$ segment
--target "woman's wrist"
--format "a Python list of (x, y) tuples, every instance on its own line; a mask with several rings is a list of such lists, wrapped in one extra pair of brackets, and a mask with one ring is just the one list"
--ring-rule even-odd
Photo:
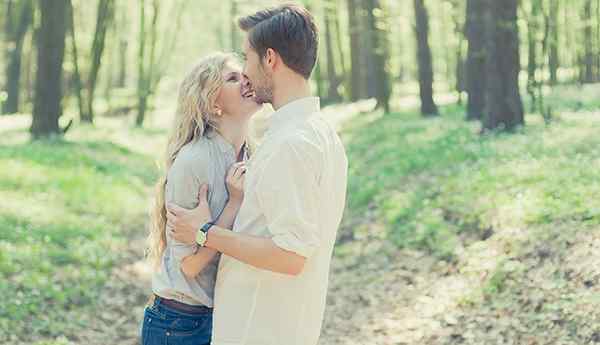
[(234, 207), (238, 208), (241, 206), (243, 199), (243, 197), (231, 196), (230, 197), (228, 201), (228, 204)]

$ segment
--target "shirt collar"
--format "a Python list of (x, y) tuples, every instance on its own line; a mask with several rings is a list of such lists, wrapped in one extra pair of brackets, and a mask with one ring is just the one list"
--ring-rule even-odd
[(292, 124), (305, 119), (315, 113), (320, 111), (320, 99), (317, 97), (305, 97), (293, 101), (286, 104), (272, 114), (269, 123), (268, 132), (278, 131), (289, 124)]
[[(235, 150), (234, 146), (230, 143), (219, 133), (215, 130), (211, 130), (207, 135), (208, 138), (212, 139), (223, 154), (231, 155), (231, 156), (235, 157)], [(241, 155), (246, 158), (247, 152), (247, 143), (244, 143), (242, 148)]]

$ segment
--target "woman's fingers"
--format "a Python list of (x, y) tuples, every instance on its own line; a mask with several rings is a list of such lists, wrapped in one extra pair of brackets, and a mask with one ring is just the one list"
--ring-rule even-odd
[(234, 175), (234, 177), (237, 181), (238, 180), (245, 174), (247, 168), (245, 167), (247, 166), (240, 166), (236, 171)]

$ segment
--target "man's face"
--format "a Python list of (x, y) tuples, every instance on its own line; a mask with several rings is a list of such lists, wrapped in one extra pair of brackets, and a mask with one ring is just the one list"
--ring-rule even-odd
[(260, 104), (265, 103), (272, 103), (273, 99), (273, 87), (272, 74), (264, 68), (262, 60), (246, 38), (244, 41), (242, 49), (243, 49), (245, 63), (244, 64), (243, 74), (249, 83), (249, 87), (255, 92), (255, 101)]

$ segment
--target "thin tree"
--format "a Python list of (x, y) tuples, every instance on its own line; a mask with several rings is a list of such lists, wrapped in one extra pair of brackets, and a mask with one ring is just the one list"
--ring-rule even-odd
[(333, 28), (332, 19), (333, 15), (330, 1), (323, 1), (323, 12), (325, 44), (327, 71), (328, 87), (327, 96), (327, 100), (331, 102), (340, 102), (341, 97), (338, 91), (338, 87), (340, 83), (340, 80), (336, 71), (336, 63), (334, 55)]
[(519, 58), (519, 35), (517, 21), (517, 14), (518, 0), (507, 0), (501, 1), (487, 0), (487, 10), (485, 15), (487, 48), (486, 67), (487, 80), (486, 87), (486, 113), (483, 123), (483, 128), (489, 130), (498, 129), (511, 130), (524, 123), (523, 105), (519, 91), (518, 77), (520, 69)]
[(94, 113), (93, 106), (98, 74), (101, 66), (102, 56), (104, 51), (106, 32), (113, 18), (114, 6), (114, 0), (99, 0), (98, 5), (94, 38), (92, 44), (91, 55), (92, 61), (87, 82), (87, 94), (86, 98), (87, 100), (85, 112), (81, 119), (83, 121), (92, 123), (94, 118)]
[(371, 49), (368, 50), (371, 56), (369, 58), (370, 64), (369, 75), (372, 76), (369, 83), (377, 102), (377, 107), (382, 107), (387, 114), (390, 110), (389, 100), (390, 102), (391, 87), (387, 71), (387, 48), (388, 44), (387, 37), (387, 27), (385, 18), (383, 16), (384, 12), (379, 0), (366, 0), (367, 22), (367, 38), (372, 45)]
[(5, 34), (7, 43), (6, 60), (6, 78), (5, 91), (7, 94), (7, 99), (2, 105), (2, 113), (6, 114), (10, 114), (18, 112), (20, 103), (19, 98), (21, 74), (22, 55), (24, 39), (28, 29), (31, 25), (33, 14), (33, 5), (31, 0), (23, 0), (15, 3), (8, 1), (6, 9), (5, 28)]
[(530, 0), (530, 11), (526, 19), (527, 23), (528, 60), (527, 69), (527, 92), (531, 99), (531, 112), (535, 112), (537, 108), (537, 84), (536, 73), (538, 69), (538, 53), (540, 40), (539, 38), (539, 34), (541, 26), (541, 15), (542, 7), (541, 0)]
[(58, 120), (62, 112), (61, 102), (62, 98), (62, 81), (63, 71), (62, 67), (65, 47), (65, 39), (67, 28), (68, 0), (44, 0), (39, 2), (41, 17), (41, 24), (38, 41), (37, 70), (35, 89), (35, 95), (32, 124), (30, 130), (33, 138), (37, 138), (61, 133)]
[(433, 99), (433, 71), (431, 50), (429, 44), (429, 19), (427, 10), (425, 6), (424, 0), (414, 0), (414, 9), (416, 21), (415, 31), (417, 42), (417, 57), (419, 80), (419, 84), (421, 104), (421, 113), (426, 116), (438, 115), (438, 109)]
[(468, 42), (467, 63), (467, 88), (468, 97), (467, 112), (467, 119), (472, 120), (481, 119), (485, 109), (485, 91), (486, 79), (485, 70), (486, 56), (485, 33), (485, 27), (484, 16), (486, 8), (486, 0), (467, 0), (466, 27), (466, 34)]
[(559, 45), (559, 18), (558, 18), (560, 2), (559, 0), (550, 0), (549, 17), (549, 38), (548, 42), (549, 48), (548, 64), (550, 76), (550, 84), (555, 85), (558, 80), (557, 73), (559, 66), (559, 53), (558, 49)]
[(350, 80), (347, 68), (345, 53), (345, 51), (343, 48), (343, 40), (341, 32), (340, 17), (338, 13), (339, 11), (338, 2), (336, 1), (331, 2), (332, 10), (332, 19), (334, 23), (335, 31), (335, 35), (336, 49), (338, 52), (339, 69), (342, 77), (342, 81), (344, 84), (344, 95), (347, 99), (349, 96), (349, 92), (350, 88), (349, 86)]
[(351, 73), (350, 92), (352, 102), (359, 100), (362, 96), (360, 87), (364, 82), (361, 61), (361, 49), (360, 40), (361, 28), (359, 20), (359, 8), (357, 5), (356, 0), (347, 0), (348, 10), (348, 21), (350, 37), (350, 49), (351, 65), (350, 69)]
[[(176, 1), (168, 12), (161, 9), (159, 0), (152, 0), (152, 17), (149, 24), (146, 23), (146, 0), (140, 0), (139, 11), (140, 18), (138, 56), (138, 77), (137, 94), (138, 104), (135, 125), (140, 127), (144, 122), (149, 100), (154, 93), (165, 71), (175, 46), (177, 35), (181, 26), (181, 18), (188, 1)], [(159, 45), (158, 28), (159, 13), (165, 11), (167, 18), (172, 19), (174, 23), (169, 25), (169, 29), (165, 29)]]
[(238, 0), (231, 0), (229, 17), (230, 15), (230, 19), (231, 17), (229, 29), (230, 29), (231, 47), (232, 51), (238, 51), (242, 48), (240, 47), (241, 43), (240, 36), (236, 21), (236, 17), (238, 16)]
[(584, 51), (582, 71), (582, 82), (587, 83), (591, 83), (595, 81), (594, 74), (594, 56), (593, 49), (594, 45), (593, 40), (592, 7), (592, 0), (584, 0), (583, 20), (584, 24), (584, 28), (583, 32), (584, 38)]
[(84, 117), (85, 110), (84, 110), (83, 89), (79, 64), (78, 55), (79, 57), (77, 46), (77, 38), (75, 28), (75, 18), (73, 5), (71, 0), (69, 0), (68, 3), (69, 30), (71, 46), (71, 56), (73, 60), (74, 73), (73, 74), (74, 91), (76, 96), (77, 102), (80, 118)]

